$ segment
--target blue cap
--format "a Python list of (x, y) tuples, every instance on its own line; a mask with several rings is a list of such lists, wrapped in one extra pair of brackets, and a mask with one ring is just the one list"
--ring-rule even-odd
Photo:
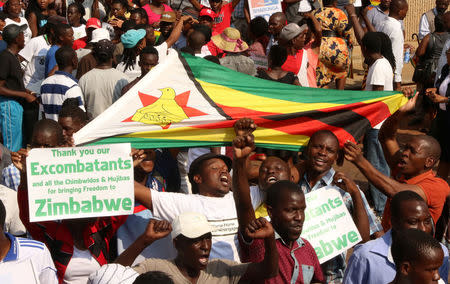
[(143, 29), (133, 30), (135, 29), (131, 29), (129, 30), (121, 36), (121, 41), (125, 49), (126, 48), (131, 48), (135, 47), (138, 42), (143, 38), (145, 37), (146, 33), (147, 32)]

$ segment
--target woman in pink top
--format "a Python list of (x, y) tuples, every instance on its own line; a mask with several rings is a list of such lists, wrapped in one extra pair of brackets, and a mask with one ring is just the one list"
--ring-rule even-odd
[(148, 24), (154, 26), (154, 24), (159, 22), (162, 13), (166, 11), (173, 11), (171, 7), (165, 4), (166, 0), (152, 0), (152, 3), (148, 3), (142, 7), (147, 12), (148, 18)]

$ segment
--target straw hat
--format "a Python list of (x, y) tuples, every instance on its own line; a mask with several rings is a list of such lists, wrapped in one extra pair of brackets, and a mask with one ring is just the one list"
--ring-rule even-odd
[(242, 52), (248, 49), (248, 46), (246, 42), (242, 41), (240, 37), (240, 32), (236, 29), (231, 27), (227, 27), (221, 34), (213, 36), (211, 39), (215, 45), (224, 51), (231, 52), (236, 52), (234, 53)]

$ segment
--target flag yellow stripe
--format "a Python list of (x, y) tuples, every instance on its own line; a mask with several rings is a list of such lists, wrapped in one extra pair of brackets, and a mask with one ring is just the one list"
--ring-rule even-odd
[[(225, 105), (231, 107), (239, 107), (241, 108), (247, 106), (252, 110), (264, 112), (291, 113), (302, 111), (308, 111), (339, 106), (344, 104), (322, 103), (299, 103), (295, 102), (269, 98), (261, 96), (254, 95), (234, 89), (221, 85), (206, 82), (197, 79), (201, 86), (208, 95), (216, 104)], [(315, 95), (313, 91), (311, 95)]]
[[(204, 129), (192, 127), (181, 127), (177, 128), (155, 131), (139, 132), (118, 136), (119, 137), (141, 138), (154, 139), (177, 140), (196, 141), (221, 142), (226, 141), (231, 142), (235, 136), (233, 128)], [(257, 127), (259, 128), (254, 133), (256, 143), (264, 143), (271, 144), (275, 143), (285, 145), (305, 145), (310, 136), (302, 135), (289, 135), (284, 132), (268, 128)]]
[(405, 104), (408, 100), (403, 94), (399, 93), (391, 96), (369, 100), (363, 101), (361, 102), (368, 104), (382, 100), (388, 107), (391, 114), (392, 114), (398, 110), (401, 106)]

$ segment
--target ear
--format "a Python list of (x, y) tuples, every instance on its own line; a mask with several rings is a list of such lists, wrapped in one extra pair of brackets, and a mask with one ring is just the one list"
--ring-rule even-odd
[(196, 174), (198, 175), (194, 175), (193, 179), (195, 183), (199, 184), (202, 183), (202, 178), (200, 174)]
[(407, 276), (411, 271), (412, 267), (410, 262), (404, 261), (405, 262), (401, 262), (399, 266), (399, 271), (402, 275)]
[(436, 163), (436, 159), (434, 157), (430, 156), (426, 158), (425, 161), (425, 167), (428, 169), (432, 168), (435, 164)]

